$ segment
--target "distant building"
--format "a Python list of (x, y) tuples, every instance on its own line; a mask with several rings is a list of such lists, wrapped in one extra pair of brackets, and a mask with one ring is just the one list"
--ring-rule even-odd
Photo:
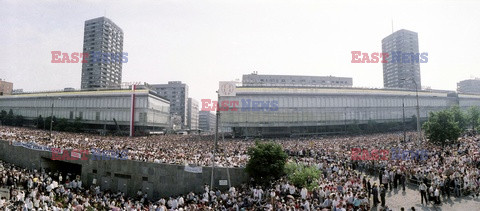
[(181, 129), (187, 129), (188, 99), (188, 89), (189, 91), (188, 85), (183, 83), (180, 81), (169, 81), (168, 84), (150, 84), (150, 87), (156, 91), (158, 95), (162, 96), (170, 101), (170, 110), (171, 116), (179, 116), (181, 120)]
[(197, 100), (190, 98), (188, 98), (188, 107), (187, 116), (188, 116), (187, 123), (187, 128), (189, 128), (191, 130), (198, 130), (199, 124), (199, 104)]
[(345, 77), (323, 76), (305, 76), (283, 75), (259, 75), (255, 72), (247, 75), (243, 75), (242, 80), (242, 86), (247, 87), (269, 86), (274, 87), (284, 86), (295, 87), (353, 87), (353, 82), (352, 78)]
[(85, 21), (83, 47), (83, 52), (90, 55), (86, 63), (82, 63), (81, 89), (110, 88), (119, 88), (122, 81), (122, 61), (114, 62), (110, 62), (94, 61), (94, 53), (123, 54), (123, 33), (122, 29), (109, 19), (105, 17), (97, 18)]
[(11, 95), (13, 90), (13, 83), (5, 81), (0, 79), (0, 95)]
[(387, 60), (387, 63), (383, 63), (383, 68), (384, 88), (395, 88), (415, 90), (415, 82), (418, 89), (421, 90), (421, 85), (420, 66), (419, 62), (393, 62), (392, 58), (394, 57), (393, 53), (410, 53), (419, 54), (418, 34), (412, 31), (401, 29), (386, 37), (382, 41), (382, 52), (390, 54)]
[(20, 94), (24, 92), (23, 89), (14, 89), (12, 92), (12, 94)]
[[(121, 130), (128, 131), (129, 126), (132, 115), (131, 105), (132, 95), (131, 90), (103, 90), (101, 91), (80, 91), (58, 92), (43, 92), (19, 94), (0, 97), (0, 110), (12, 110), (15, 115), (23, 115), (27, 120), (32, 121), (40, 116), (44, 118), (52, 115), (58, 118), (64, 118), (70, 121), (74, 121), (77, 117), (91, 129), (102, 129), (105, 127), (115, 130), (117, 124)], [(151, 91), (143, 89), (135, 91), (135, 98), (134, 121), (136, 131), (149, 130), (153, 127), (164, 129), (169, 128), (170, 122), (169, 102)]]
[(464, 80), (457, 83), (457, 90), (459, 93), (474, 94), (480, 94), (480, 78), (475, 78), (477, 79)]
[(215, 114), (209, 111), (200, 111), (199, 114), (199, 129), (200, 129), (204, 132), (210, 132), (210, 133), (215, 131), (215, 128), (216, 118)]
[[(237, 86), (232, 96), (221, 96), (221, 101), (237, 102), (220, 111), (219, 125), (224, 132), (223, 128), (231, 128), (232, 134), (236, 137), (300, 136), (318, 134), (350, 133), (351, 125), (363, 128), (373, 121), (379, 124), (402, 123), (404, 116), (409, 119), (417, 115), (417, 99), (415, 90), (405, 89), (382, 89), (339, 87), (305, 87), (293, 86), (287, 87), (283, 85), (275, 86)], [(454, 105), (458, 105), (462, 110), (466, 110), (473, 106), (480, 106), (480, 94), (458, 94), (454, 91), (442, 90), (418, 90), (419, 113), (421, 121), (426, 121), (431, 113), (449, 108)], [(204, 127), (209, 112), (200, 112), (200, 128)], [(399, 124), (395, 130), (402, 130)], [(211, 114), (213, 118), (215, 122), (215, 115)]]

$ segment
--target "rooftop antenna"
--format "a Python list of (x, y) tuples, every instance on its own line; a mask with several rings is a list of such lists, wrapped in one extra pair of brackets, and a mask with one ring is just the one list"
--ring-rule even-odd
[(394, 33), (393, 19), (392, 17), (391, 21), (392, 29), (392, 33)]

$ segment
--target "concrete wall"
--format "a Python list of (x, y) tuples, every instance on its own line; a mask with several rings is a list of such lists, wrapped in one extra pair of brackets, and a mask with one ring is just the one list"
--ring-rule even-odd
[[(192, 173), (184, 171), (184, 166), (164, 164), (158, 164), (127, 160), (91, 160), (91, 155), (88, 155), (89, 159), (85, 160), (53, 161), (51, 152), (28, 149), (20, 146), (14, 146), (5, 141), (0, 141), (0, 159), (18, 166), (30, 169), (50, 168), (51, 169), (67, 169), (72, 172), (81, 171), (81, 179), (83, 184), (91, 185), (94, 178), (103, 190), (108, 189), (115, 191), (121, 191), (127, 193), (127, 195), (134, 196), (139, 189), (147, 193), (150, 199), (158, 199), (159, 197), (174, 196), (180, 194), (186, 194), (192, 191), (200, 194), (203, 190), (203, 185), (211, 183), (211, 167), (202, 167), (202, 173)], [(215, 187), (225, 190), (228, 186), (219, 186), (219, 180), (227, 180), (229, 172), (231, 185), (236, 186), (247, 181), (248, 177), (243, 168), (229, 168), (227, 174), (227, 168), (215, 168), (214, 176), (215, 180)]]

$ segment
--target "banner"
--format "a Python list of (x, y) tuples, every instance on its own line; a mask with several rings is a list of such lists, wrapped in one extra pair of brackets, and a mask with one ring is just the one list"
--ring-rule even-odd
[(50, 152), (52, 151), (51, 147), (49, 147), (30, 142), (28, 143), (19, 142), (13, 141), (12, 144), (14, 146), (20, 146), (25, 148), (30, 149), (41, 151), (46, 151)]
[(194, 173), (202, 173), (202, 168), (201, 166), (195, 167), (193, 167), (186, 165), (184, 170), (187, 172)]

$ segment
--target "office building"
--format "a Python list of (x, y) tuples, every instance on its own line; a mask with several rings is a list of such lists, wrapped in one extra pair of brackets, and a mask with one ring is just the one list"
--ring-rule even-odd
[(459, 93), (474, 94), (480, 94), (480, 78), (475, 78), (477, 79), (472, 79), (460, 81), (461, 82), (457, 83), (457, 90)]
[[(383, 68), (384, 88), (394, 88), (414, 90), (418, 88), (420, 91), (421, 87), (420, 62), (418, 61), (420, 56), (419, 52), (418, 33), (403, 29), (395, 32), (382, 40), (382, 52), (390, 54), (387, 60), (387, 63), (383, 63)], [(404, 54), (407, 57), (404, 59)]]
[(156, 91), (158, 95), (162, 96), (170, 101), (170, 109), (171, 115), (173, 119), (177, 119), (179, 116), (179, 122), (173, 121), (176, 126), (175, 128), (188, 129), (187, 125), (188, 113), (188, 89), (189, 91), (188, 85), (183, 83), (180, 81), (169, 81), (168, 84), (150, 84), (150, 87)]
[(187, 128), (191, 130), (197, 130), (200, 128), (198, 127), (199, 121), (199, 104), (197, 100), (190, 98), (188, 98), (187, 124)]
[(199, 128), (202, 132), (211, 133), (215, 132), (216, 117), (215, 114), (209, 111), (200, 111), (199, 114)]
[[(40, 116), (44, 118), (52, 115), (58, 118), (63, 118), (72, 121), (78, 118), (91, 129), (103, 129), (105, 126), (115, 131), (117, 127), (124, 131), (128, 131), (132, 114), (132, 90), (112, 90), (90, 91), (80, 91), (54, 92), (45, 92), (27, 93), (4, 96), (0, 96), (0, 110), (12, 110), (15, 115), (21, 115), (31, 122)], [(135, 90), (134, 124), (136, 130), (151, 130), (152, 128), (163, 129), (168, 129), (170, 119), (169, 102), (152, 91), (144, 89), (142, 90)]]
[(5, 81), (1, 79), (0, 80), (0, 96), (3, 95), (11, 95), (13, 90), (13, 83)]
[[(104, 17), (97, 18), (85, 21), (84, 31), (83, 50), (84, 54), (88, 53), (89, 57), (82, 65), (81, 89), (119, 88), (122, 81), (122, 58), (113, 58), (112, 54), (123, 58), (123, 43), (124, 35), (122, 29), (109, 19)], [(108, 56), (100, 56), (103, 54)]]

